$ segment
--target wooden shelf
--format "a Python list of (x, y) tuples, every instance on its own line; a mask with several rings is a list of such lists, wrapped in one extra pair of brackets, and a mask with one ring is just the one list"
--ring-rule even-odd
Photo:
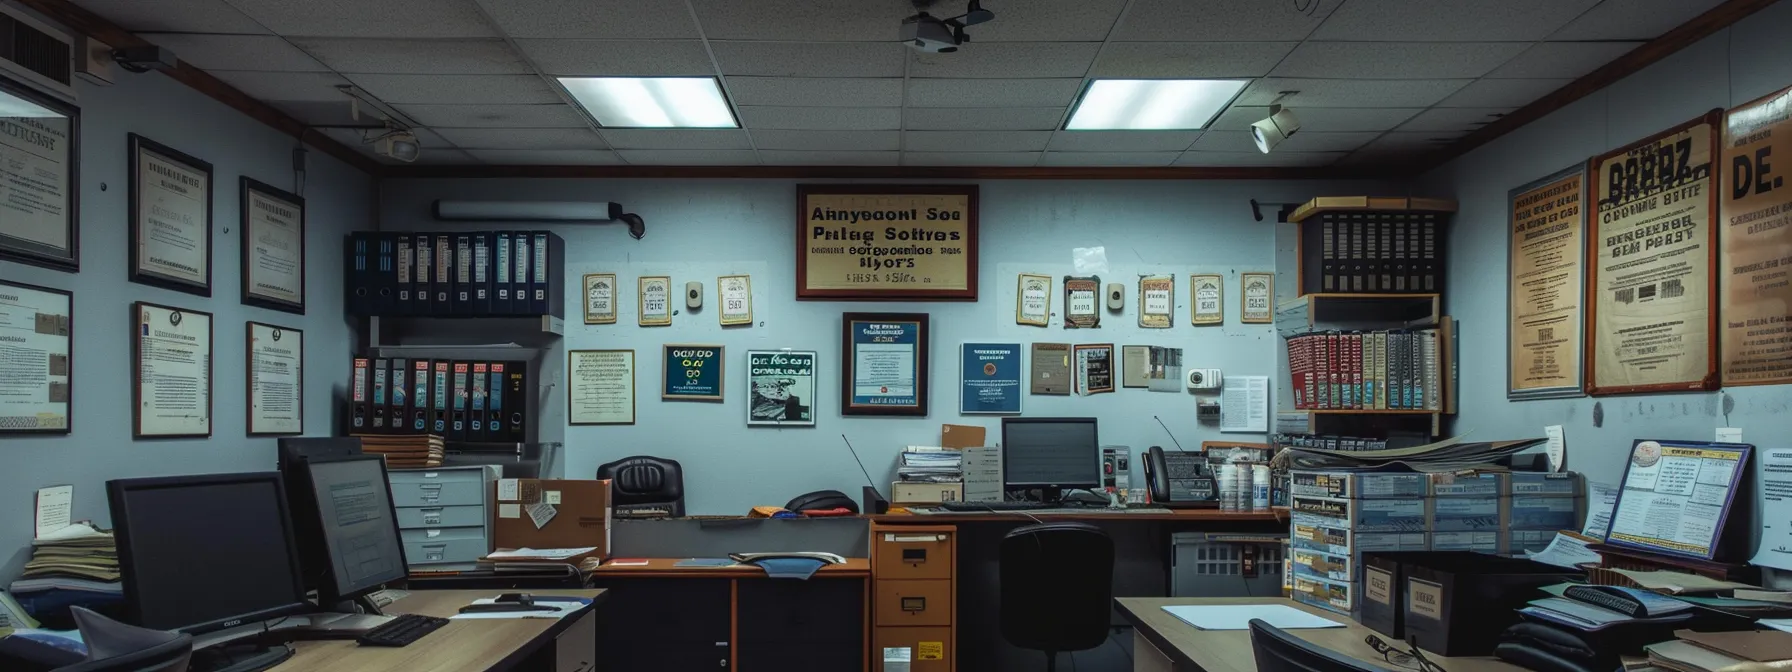
[(1072, 513), (1010, 512), (936, 514), (893, 513), (864, 516), (880, 524), (920, 525), (925, 524), (941, 525), (998, 520), (1028, 521), (1034, 518), (1052, 520), (1162, 521), (1209, 521), (1272, 522), (1288, 517), (1286, 506), (1275, 510), (1262, 512), (1224, 512), (1217, 509), (1174, 509), (1164, 513), (1109, 513), (1096, 509)]
[(1299, 206), (1288, 218), (1289, 222), (1298, 223), (1316, 214), (1334, 211), (1370, 211), (1381, 212), (1396, 211), (1455, 212), (1458, 208), (1456, 201), (1445, 199), (1394, 197), (1347, 196), (1343, 197), (1317, 197)]
[(1400, 409), (1305, 409), (1299, 412), (1329, 415), (1410, 415), (1443, 414), (1438, 410)]
[(1278, 305), (1275, 316), (1277, 331), (1283, 336), (1325, 330), (1361, 330), (1422, 328), (1437, 325), (1441, 319), (1441, 294), (1410, 294), (1317, 293), (1305, 295)]

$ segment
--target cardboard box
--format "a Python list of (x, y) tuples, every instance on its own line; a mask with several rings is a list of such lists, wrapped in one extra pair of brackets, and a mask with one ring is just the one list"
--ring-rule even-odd
[(500, 479), (496, 484), (496, 513), (493, 526), (493, 545), (497, 548), (572, 548), (595, 547), (594, 556), (601, 558), (609, 557), (611, 550), (612, 510), (609, 480), (563, 479)]
[(938, 483), (894, 482), (891, 487), (891, 502), (898, 505), (911, 504), (936, 504), (944, 502), (953, 502), (964, 501), (964, 483)]
[(1353, 581), (1355, 576), (1354, 565), (1351, 557), (1347, 555), (1339, 555), (1303, 549), (1293, 549), (1292, 554), (1292, 568), (1297, 576), (1304, 576), (1348, 582)]
[(986, 428), (977, 426), (942, 424), (941, 445), (946, 448), (961, 449), (988, 445), (986, 441)]
[(1571, 472), (1557, 473), (1525, 472), (1510, 473), (1510, 494), (1515, 496), (1522, 495), (1533, 495), (1570, 497), (1585, 496), (1584, 480), (1579, 474)]
[(1496, 532), (1506, 528), (1504, 498), (1488, 496), (1484, 497), (1436, 497), (1432, 501), (1429, 529), (1434, 532), (1483, 531)]
[(1299, 496), (1322, 497), (1346, 499), (1418, 498), (1428, 496), (1430, 483), (1425, 474), (1411, 473), (1344, 473), (1295, 471), (1291, 473), (1291, 494)]
[(1493, 498), (1506, 495), (1509, 491), (1508, 473), (1483, 473), (1467, 475), (1459, 475), (1447, 473), (1430, 474), (1432, 496), (1439, 498), (1452, 497), (1470, 497)]
[(1507, 505), (1508, 529), (1543, 530), (1579, 530), (1584, 498), (1523, 495), (1515, 495), (1503, 500)]
[(1334, 526), (1357, 532), (1428, 532), (1428, 499), (1418, 498), (1379, 500), (1362, 500), (1293, 496), (1291, 511), (1329, 518), (1335, 520)]
[(1291, 538), (1291, 548), (1296, 549), (1309, 550), (1334, 554), (1347, 554), (1353, 551), (1352, 533), (1349, 529), (1339, 525), (1337, 520), (1309, 514), (1294, 513), (1292, 517)]
[(1292, 579), (1293, 584), (1292, 597), (1296, 601), (1347, 615), (1352, 613), (1356, 583), (1335, 581), (1296, 574)]

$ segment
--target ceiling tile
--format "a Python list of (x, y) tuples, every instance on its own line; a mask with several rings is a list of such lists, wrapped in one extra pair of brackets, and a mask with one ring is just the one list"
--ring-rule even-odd
[(178, 2), (147, 2), (143, 0), (76, 0), (74, 4), (91, 11), (132, 32), (155, 32), (159, 31), (199, 33), (268, 34), (269, 30), (223, 0), (185, 0)]
[(758, 165), (759, 161), (752, 150), (621, 150), (617, 153), (630, 164), (643, 165), (728, 165), (735, 166)]
[(357, 120), (353, 118), (351, 106), (346, 98), (339, 96), (337, 100), (325, 102), (317, 101), (265, 101), (308, 126), (333, 126), (363, 124), (367, 123), (366, 119)]
[(1426, 110), (1400, 126), (1397, 130), (1403, 132), (1445, 132), (1462, 133), (1474, 131), (1510, 112), (1515, 108), (1483, 108), (1473, 107), (1453, 108), (1439, 107)]
[(1605, 0), (1547, 37), (1551, 40), (1651, 40), (1721, 4), (1723, 0)]
[(1544, 42), (1535, 45), (1485, 76), (1493, 78), (1577, 78), (1588, 73), (1644, 43), (1638, 42)]
[(1081, 130), (1057, 132), (1052, 138), (1048, 147), (1051, 152), (1149, 152), (1184, 151), (1202, 135), (1201, 131), (1115, 131)]
[(901, 20), (916, 12), (908, 0), (855, 0), (848, 2), (833, 0), (757, 0), (750, 2), (735, 0), (691, 0), (690, 5), (695, 11), (702, 29), (710, 40), (850, 41), (893, 41), (897, 39)]
[(622, 158), (613, 151), (603, 150), (468, 150), (467, 153), (479, 160), (492, 165), (614, 165), (623, 163)]
[(337, 72), (345, 74), (372, 73), (401, 74), (532, 74), (533, 70), (503, 40), (491, 39), (406, 40), (351, 38), (293, 38), (294, 43)]
[(902, 162), (906, 166), (1034, 166), (1044, 152), (904, 152)]
[(1082, 88), (1082, 79), (1016, 79), (1012, 80), (946, 79), (919, 79), (908, 81), (908, 107), (1067, 107)]
[(979, 132), (951, 131), (905, 131), (904, 148), (911, 151), (930, 152), (1003, 152), (1040, 151), (1045, 148), (1052, 134), (1047, 131), (1001, 131)]
[(911, 107), (903, 111), (904, 128), (911, 130), (1053, 130), (1063, 122), (1068, 108), (1062, 107), (975, 108), (933, 108)]
[(386, 104), (543, 104), (564, 102), (541, 78), (531, 75), (457, 75), (358, 74), (348, 76), (352, 82)]
[[(1381, 132), (1310, 132), (1303, 128), (1276, 147), (1275, 152), (1344, 152), (1353, 150), (1378, 137)], [(1208, 131), (1190, 147), (1191, 151), (1218, 152), (1252, 152), (1257, 150), (1251, 135), (1248, 131), (1216, 131)]]
[(1254, 77), (1267, 75), (1298, 43), (1292, 42), (1136, 42), (1107, 44), (1090, 73), (1092, 77), (1117, 78), (1209, 78)]
[(850, 165), (891, 166), (898, 165), (901, 154), (896, 151), (795, 151), (761, 150), (759, 154), (764, 163), (770, 165)]
[(1266, 154), (1254, 150), (1246, 152), (1189, 151), (1180, 156), (1172, 165), (1198, 167), (1313, 167), (1329, 165), (1346, 155), (1342, 152), (1287, 152), (1279, 151)]
[(963, 47), (956, 53), (912, 55), (908, 73), (910, 78), (1029, 78), (1082, 77), (1088, 72), (1100, 47), (1099, 43), (1009, 42), (978, 43), (974, 42)]
[(347, 79), (332, 73), (298, 73), (244, 72), (212, 69), (211, 74), (252, 97), (264, 101), (301, 101), (334, 102), (347, 105), (349, 99), (334, 87), (351, 84)]
[(841, 42), (827, 43), (711, 41), (710, 46), (723, 73), (730, 75), (786, 77), (901, 77), (907, 48), (895, 42)]
[(1168, 166), (1180, 156), (1181, 152), (1046, 152), (1038, 165), (1047, 166), (1082, 166), (1089, 167), (1124, 166), (1157, 167)]
[[(996, 20), (967, 28), (974, 42), (1027, 41), (1099, 42), (1106, 38), (1125, 4), (1126, 0), (1026, 0), (1025, 4), (1013, 2), (990, 2), (985, 8), (996, 12)], [(944, 6), (935, 15), (954, 15), (959, 11), (946, 11)]]
[(1427, 152), (1451, 144), (1460, 134), (1441, 132), (1390, 132), (1365, 145), (1350, 156), (1355, 157), (1359, 154), (1411, 155)]
[(734, 129), (702, 129), (680, 130), (658, 129), (605, 129), (600, 132), (612, 147), (619, 149), (717, 150), (750, 149), (752, 146), (745, 131)]
[(553, 39), (518, 39), (519, 47), (545, 74), (575, 76), (714, 76), (715, 68), (701, 42), (692, 40), (668, 41)]
[(507, 36), (515, 38), (568, 38), (648, 40), (661, 39), (695, 39), (699, 37), (696, 25), (682, 5), (636, 0), (477, 0)]
[(1599, 2), (1594, 0), (1377, 0), (1373, 2), (1345, 2), (1310, 37), (1317, 40), (1406, 41), (1534, 41), (1542, 39)]
[(1324, 21), (1337, 6), (1338, 2), (1317, 2), (1311, 5), (1313, 15), (1299, 10), (1292, 2), (1261, 0), (1135, 0), (1111, 38), (1117, 41), (1297, 41), (1303, 39)]
[(1361, 80), (1266, 78), (1255, 81), (1234, 104), (1267, 105), (1284, 91), (1299, 91), (1295, 94), (1282, 102), (1297, 110), (1308, 107), (1429, 107), (1468, 84), (1471, 80), (1461, 79), (1413, 80)]
[(1305, 42), (1291, 52), (1270, 74), (1281, 77), (1408, 79), (1439, 79), (1480, 77), (1525, 50), (1530, 45), (1518, 42), (1433, 43), (1363, 42)]
[(144, 33), (139, 36), (160, 46), (173, 50), (180, 60), (204, 70), (224, 69), (252, 71), (304, 72), (327, 72), (331, 69), (279, 37), (266, 35), (223, 35), (180, 33)]
[(835, 151), (861, 150), (866, 151), (895, 151), (901, 148), (900, 131), (813, 131), (791, 130), (762, 130), (753, 132), (752, 137), (754, 146), (760, 149), (788, 150)]
[(409, 104), (397, 106), (398, 110), (420, 124), (433, 127), (470, 128), (568, 128), (588, 127), (588, 122), (571, 106), (563, 104), (521, 105), (442, 105)]
[(739, 106), (737, 110), (743, 124), (750, 129), (839, 130), (893, 130), (902, 128), (902, 109), (898, 107), (852, 108), (821, 108), (770, 106)]
[(230, 0), (234, 6), (275, 33), (285, 36), (426, 38), (495, 37), (495, 33), (482, 17), (479, 7), (471, 0)]
[(465, 149), (604, 149), (603, 140), (589, 129), (504, 129), (482, 128), (434, 128), (436, 132), (458, 147)]
[(1443, 107), (1479, 107), (1512, 108), (1521, 107), (1571, 82), (1571, 79), (1481, 79), (1470, 84), (1437, 104)]
[(803, 102), (815, 107), (900, 107), (902, 103), (902, 80), (894, 78), (791, 78), (726, 77), (727, 86), (735, 105), (786, 105), (793, 102)]
[[(441, 147), (425, 147), (413, 164), (432, 165), (478, 165), (481, 163), (465, 151), (453, 148)], [(394, 159), (385, 159), (381, 162), (392, 164), (399, 164), (404, 162), (399, 162)]]
[[(370, 129), (358, 128), (328, 128), (319, 130), (325, 135), (345, 145), (372, 153), (375, 145), (371, 140), (385, 134), (385, 129), (377, 128)], [(425, 155), (442, 151), (451, 151), (455, 149), (452, 144), (440, 135), (428, 129), (418, 128), (411, 131), (423, 148)], [(364, 119), (361, 123), (367, 123)]]
[[(1362, 108), (1294, 107), (1294, 111), (1301, 125), (1301, 132), (1328, 132), (1383, 131), (1392, 129), (1419, 112), (1423, 108)], [(1210, 126), (1210, 130), (1247, 131), (1252, 123), (1263, 120), (1269, 116), (1268, 106), (1249, 106), (1235, 105), (1227, 110)]]

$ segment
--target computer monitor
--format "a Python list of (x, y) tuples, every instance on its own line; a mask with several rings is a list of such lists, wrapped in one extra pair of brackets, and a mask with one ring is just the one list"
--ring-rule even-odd
[[(303, 472), (301, 478), (291, 482), (292, 491), (305, 490), (292, 506), (307, 584), (319, 591), (319, 604), (328, 605), (361, 597), (409, 575), (382, 456), (366, 455), (352, 457), (311, 459), (295, 470)], [(301, 497), (307, 506), (299, 506)]]
[(1064, 489), (1093, 489), (1100, 484), (1101, 457), (1096, 418), (1004, 418), (1002, 424), (1002, 452), (1005, 488), (1010, 490), (1038, 488), (1042, 490), (1044, 499), (1056, 500)]
[(278, 439), (277, 468), (284, 471), (288, 463), (317, 458), (346, 457), (363, 454), (363, 443), (359, 437), (290, 437)]
[(282, 480), (276, 471), (196, 476), (110, 480), (107, 484), (111, 518), (114, 526), (128, 622), (145, 627), (198, 634), (311, 611), (305, 599)]

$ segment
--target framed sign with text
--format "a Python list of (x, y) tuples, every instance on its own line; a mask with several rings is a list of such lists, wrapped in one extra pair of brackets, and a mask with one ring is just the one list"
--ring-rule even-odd
[(978, 296), (978, 187), (974, 185), (797, 185), (797, 299), (802, 300), (846, 300), (975, 301)]
[(211, 297), (211, 243), (213, 168), (211, 164), (134, 133), (129, 138), (130, 281)]
[(69, 434), (72, 430), (72, 335), (73, 295), (70, 291), (0, 280), (0, 340), (5, 342), (0, 351), (5, 353), (7, 378), (4, 394), (0, 394), (0, 435), (19, 434)]
[(711, 345), (663, 344), (662, 400), (693, 401), (724, 401), (724, 345)]
[(841, 411), (843, 415), (893, 415), (926, 416), (928, 411), (929, 315), (924, 313), (845, 313), (842, 320)]
[(241, 303), (303, 315), (305, 312), (305, 200), (300, 196), (244, 176), (240, 178), (241, 236)]
[(1725, 118), (1720, 166), (1724, 166), (1721, 211), (1719, 237), (1720, 264), (1721, 374), (1723, 386), (1792, 383), (1792, 286), (1786, 282), (1786, 266), (1792, 263), (1792, 192), (1783, 182), (1787, 168), (1773, 162), (1792, 160), (1792, 132), (1792, 87), (1730, 109)]
[(1583, 283), (1585, 264), (1585, 165), (1578, 165), (1509, 191), (1508, 201), (1510, 242), (1508, 251), (1507, 398), (1517, 400), (1583, 396)]
[(7, 204), (0, 220), (0, 258), (71, 272), (79, 271), (79, 169), (80, 111), (76, 107), (0, 76), (0, 203)]

